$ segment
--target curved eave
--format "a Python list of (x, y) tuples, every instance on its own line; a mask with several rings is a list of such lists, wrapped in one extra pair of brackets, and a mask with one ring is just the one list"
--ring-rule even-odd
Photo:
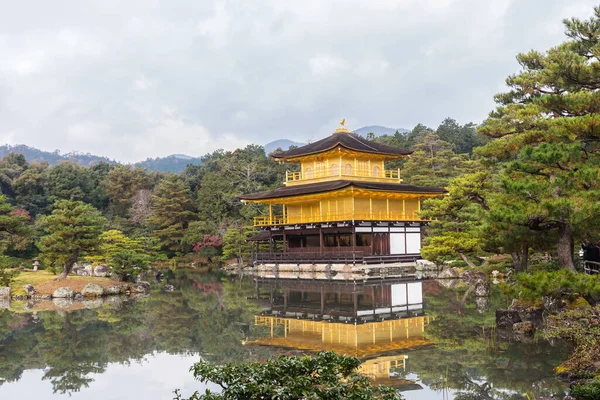
[(441, 196), (447, 193), (446, 189), (414, 186), (412, 185), (379, 183), (354, 181), (343, 181), (338, 180), (311, 184), (282, 187), (274, 190), (252, 194), (236, 196), (243, 201), (248, 202), (268, 203), (285, 199), (289, 201), (314, 196), (330, 194), (339, 194), (341, 192), (350, 190), (355, 193), (374, 193), (403, 195), (401, 194), (423, 197), (436, 197)]
[(380, 156), (386, 159), (396, 159), (410, 155), (415, 151), (411, 150), (406, 150), (401, 153), (397, 153), (383, 152), (374, 150), (368, 151), (370, 150), (359, 149), (348, 146), (341, 143), (335, 145), (327, 148), (305, 153), (289, 156), (282, 153), (270, 153), (269, 156), (280, 161), (292, 162), (301, 160), (301, 159), (333, 151), (337, 148), (343, 148), (351, 152)]

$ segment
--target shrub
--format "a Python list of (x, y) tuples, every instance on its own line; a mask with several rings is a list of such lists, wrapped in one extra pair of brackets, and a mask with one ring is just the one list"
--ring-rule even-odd
[(571, 390), (570, 394), (578, 400), (600, 400), (600, 380), (595, 380), (589, 383), (579, 384), (575, 384)]
[(504, 285), (504, 289), (507, 294), (520, 299), (532, 301), (538, 301), (544, 296), (551, 296), (557, 298), (564, 298), (569, 300), (573, 300), (577, 297), (582, 296), (592, 305), (596, 303), (596, 299), (600, 294), (600, 276), (596, 276), (583, 274), (564, 269), (548, 272), (538, 272), (531, 274), (524, 273), (516, 274), (514, 285)]
[[(191, 368), (195, 378), (203, 382), (212, 382), (222, 387), (222, 393), (213, 393), (208, 390), (203, 394), (195, 393), (187, 400), (248, 399), (279, 399), (283, 400), (308, 399), (401, 400), (401, 395), (395, 389), (387, 387), (372, 387), (369, 379), (355, 372), (360, 363), (358, 358), (339, 356), (331, 352), (322, 352), (313, 357), (307, 356), (302, 357), (284, 356), (261, 363), (229, 364), (222, 366), (215, 366), (202, 360)], [(175, 400), (184, 400), (177, 389)]]
[(9, 286), (20, 273), (18, 270), (14, 269), (15, 265), (14, 261), (12, 258), (5, 256), (0, 256), (0, 287), (4, 287)]
[(556, 369), (562, 372), (571, 371), (581, 373), (588, 370), (595, 374), (596, 368), (595, 363), (600, 357), (600, 306), (595, 308), (589, 307), (570, 310), (565, 311), (551, 317), (548, 322), (548, 326), (546, 333), (549, 337), (558, 338), (567, 340), (575, 346), (574, 350), (569, 359)]

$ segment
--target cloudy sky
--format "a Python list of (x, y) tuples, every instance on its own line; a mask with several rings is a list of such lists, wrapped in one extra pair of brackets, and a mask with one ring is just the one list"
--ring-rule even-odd
[(279, 137), (302, 141), (319, 139), (336, 128), (338, 119), (345, 116), (351, 129), (373, 124), (410, 128), (419, 122), (435, 127), (448, 115), (462, 123), (482, 121), (494, 105), (492, 96), (503, 89), (505, 76), (518, 70), (514, 55), (532, 48), (542, 50), (564, 41), (562, 18), (576, 16), (588, 19), (599, 0), (259, 0), (0, 0), (0, 143), (25, 144), (47, 150), (90, 152), (127, 162), (176, 153), (198, 156), (219, 148), (232, 149), (250, 143), (264, 144)]

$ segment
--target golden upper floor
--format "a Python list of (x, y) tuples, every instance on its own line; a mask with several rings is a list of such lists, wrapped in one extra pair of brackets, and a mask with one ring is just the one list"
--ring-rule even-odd
[(385, 161), (410, 155), (412, 151), (392, 147), (367, 140), (355, 134), (349, 132), (344, 128), (340, 128), (332, 135), (316, 142), (297, 148), (270, 155), (276, 160), (301, 164), (299, 172), (287, 172), (284, 183), (288, 185), (295, 185), (343, 179), (375, 182), (396, 183), (401, 183), (400, 170), (385, 170)]

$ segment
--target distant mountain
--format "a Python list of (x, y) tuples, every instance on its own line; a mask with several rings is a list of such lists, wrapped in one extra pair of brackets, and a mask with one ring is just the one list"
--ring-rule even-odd
[(287, 139), (280, 139), (271, 142), (264, 145), (266, 155), (267, 154), (269, 154), (280, 148), (283, 150), (288, 150), (290, 146), (303, 146), (306, 144), (292, 141)]
[[(0, 148), (0, 159), (11, 153), (23, 154), (28, 162), (48, 162), (51, 166), (64, 161), (70, 161), (78, 164), (87, 167), (103, 162), (111, 164), (117, 164), (119, 163), (108, 158), (85, 153), (72, 152), (64, 154), (60, 154), (59, 150), (52, 152), (48, 152), (24, 145), (2, 145)], [(201, 159), (181, 154), (177, 154), (164, 157), (150, 158), (132, 165), (145, 168), (151, 171), (168, 172), (178, 173), (184, 170), (187, 164), (192, 164), (197, 165), (201, 164)]]
[(365, 137), (371, 132), (375, 134), (375, 136), (390, 135), (394, 135), (397, 130), (401, 133), (406, 133), (410, 131), (410, 130), (402, 128), (392, 128), (376, 125), (367, 126), (354, 130), (353, 132), (362, 136)]
[(57, 150), (53, 152), (44, 151), (21, 144), (22, 145), (4, 145), (0, 146), (0, 159), (12, 152), (24, 155), (28, 162), (48, 162), (48, 164), (53, 165), (65, 161), (70, 161), (86, 167), (102, 162), (116, 164), (117, 162), (108, 158), (94, 155), (87, 153), (69, 152), (71, 153), (62, 154)]
[(183, 171), (188, 164), (199, 165), (203, 162), (200, 157), (192, 157), (181, 154), (176, 154), (165, 157), (149, 158), (141, 162), (135, 163), (133, 166), (145, 168), (151, 171), (169, 172), (176, 173)]

